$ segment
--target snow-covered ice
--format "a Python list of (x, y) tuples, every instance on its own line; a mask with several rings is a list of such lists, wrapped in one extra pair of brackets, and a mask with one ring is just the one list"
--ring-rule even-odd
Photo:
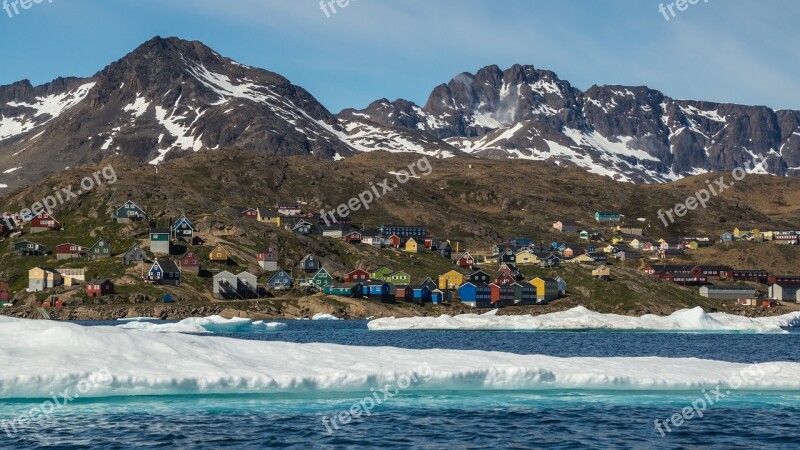
[(288, 325), (281, 323), (266, 323), (245, 318), (238, 318), (226, 319), (220, 316), (210, 316), (203, 318), (188, 318), (176, 323), (167, 323), (159, 324), (144, 320), (134, 320), (122, 325), (118, 325), (118, 328), (164, 333), (232, 333), (255, 332), (269, 330), (276, 330), (286, 328)]
[(453, 317), (446, 315), (438, 317), (388, 318), (371, 321), (367, 326), (372, 330), (568, 330), (621, 330), (687, 332), (740, 332), (763, 333), (787, 333), (781, 327), (800, 326), (800, 312), (774, 317), (750, 318), (722, 313), (706, 313), (699, 307), (677, 311), (669, 316), (646, 315), (637, 317), (597, 313), (582, 307), (577, 307), (570, 310), (537, 316), (526, 315), (518, 316), (498, 316), (494, 314), (466, 314)]
[[(451, 390), (545, 390), (561, 389), (641, 391), (647, 390), (682, 391), (716, 386), (738, 377), (743, 390), (800, 390), (800, 364), (784, 362), (763, 363), (756, 366), (698, 359), (676, 359), (656, 357), (567, 358), (479, 351), (445, 350), (416, 350), (382, 347), (362, 347), (249, 340), (182, 334), (162, 334), (108, 327), (86, 327), (75, 324), (0, 317), (0, 398), (46, 398), (82, 380), (102, 375), (112, 380), (91, 390), (86, 396), (97, 397), (143, 395), (218, 394), (229, 393), (281, 393), (368, 392), (412, 373), (419, 373), (425, 381), (414, 385), (413, 389), (434, 391)], [(742, 376), (755, 370), (761, 376)]]

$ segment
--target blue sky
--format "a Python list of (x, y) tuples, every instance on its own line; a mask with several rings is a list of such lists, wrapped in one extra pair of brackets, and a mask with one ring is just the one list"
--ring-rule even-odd
[(494, 64), (505, 68), (517, 62), (553, 70), (582, 90), (594, 84), (649, 85), (672, 97), (764, 105), (780, 109), (800, 109), (800, 28), (796, 25), (800, 4), (795, 0), (701, 0), (667, 22), (658, 6), (675, 0), (356, 0), (329, 18), (320, 8), (319, 0), (51, 0), (45, 0), (11, 18), (0, 9), (0, 85), (28, 78), (36, 85), (60, 76), (90, 76), (156, 34), (202, 41), (219, 52), (242, 63), (275, 71), (308, 90), (334, 113), (345, 107), (362, 107), (379, 98), (407, 98), (423, 105), (432, 88), (463, 72)]

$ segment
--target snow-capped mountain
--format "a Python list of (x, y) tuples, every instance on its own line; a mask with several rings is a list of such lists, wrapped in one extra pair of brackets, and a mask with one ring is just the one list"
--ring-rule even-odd
[(622, 181), (641, 182), (662, 182), (711, 171), (728, 171), (761, 157), (766, 159), (766, 163), (753, 167), (752, 171), (782, 175), (800, 175), (800, 111), (774, 111), (765, 107), (753, 107), (705, 102), (675, 100), (647, 87), (594, 86), (583, 93), (552, 72), (518, 65), (503, 71), (496, 66), (485, 67), (475, 74), (463, 73), (434, 89), (425, 106), (421, 107), (405, 100), (378, 100), (363, 110), (344, 110), (339, 117), (372, 121), (387, 127), (409, 128), (433, 134), (466, 153), (487, 158), (511, 158), (552, 161), (557, 164), (577, 165), (590, 172), (609, 176)]
[(730, 170), (759, 155), (769, 155), (768, 163), (753, 170), (783, 175), (800, 175), (800, 112), (774, 111), (768, 108), (674, 100), (646, 87), (595, 86), (583, 93), (552, 72), (519, 65), (504, 71), (493, 65), (472, 74), (465, 73), (435, 88), (424, 107), (405, 100), (378, 100), (363, 110), (348, 109), (335, 116), (306, 91), (278, 74), (236, 63), (198, 42), (156, 37), (88, 79), (67, 78), (34, 88), (27, 80), (0, 88), (0, 188), (11, 188), (37, 181), (50, 173), (87, 162), (97, 162), (112, 154), (123, 154), (153, 165), (194, 151), (236, 148), (279, 156), (311, 155), (334, 160), (369, 151), (416, 152), (439, 157), (464, 156), (548, 161), (561, 165), (576, 165), (590, 172), (632, 182), (662, 182), (708, 171)]

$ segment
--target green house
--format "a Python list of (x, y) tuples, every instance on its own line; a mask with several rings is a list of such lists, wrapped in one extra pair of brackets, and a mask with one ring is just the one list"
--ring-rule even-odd
[(112, 256), (112, 252), (111, 245), (105, 240), (101, 238), (90, 248), (87, 255), (89, 259), (94, 260), (106, 258)]
[(47, 252), (46, 247), (47, 246), (36, 243), (28, 241), (22, 241), (14, 244), (14, 248), (16, 253), (21, 255), (28, 256), (37, 256), (46, 255)]
[(387, 278), (388, 277), (395, 271), (386, 267), (380, 267), (382, 268), (378, 269), (370, 274), (372, 279), (375, 280), (379, 280), (388, 281)]
[(407, 285), (411, 283), (411, 276), (407, 273), (402, 271), (398, 271), (391, 274), (386, 278), (384, 280), (390, 283), (397, 285)]
[(128, 200), (121, 207), (117, 209), (112, 217), (119, 223), (128, 223), (132, 221), (139, 221), (147, 218), (146, 212), (140, 207), (132, 201)]
[(334, 283), (333, 277), (328, 273), (326, 269), (322, 268), (311, 278), (311, 284), (321, 290), (323, 289), (328, 285)]

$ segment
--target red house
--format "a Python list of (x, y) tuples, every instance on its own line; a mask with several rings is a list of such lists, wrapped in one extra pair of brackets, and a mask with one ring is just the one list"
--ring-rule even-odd
[(90, 297), (98, 297), (115, 293), (114, 292), (114, 286), (113, 282), (108, 279), (97, 279), (89, 282), (85, 287), (86, 294)]
[(344, 283), (351, 283), (358, 282), (367, 281), (371, 279), (370, 273), (362, 269), (357, 269), (351, 272), (350, 272), (344, 276)]
[(199, 274), (201, 265), (200, 259), (197, 255), (190, 251), (187, 251), (178, 261), (178, 267), (181, 272), (186, 272), (190, 273)]
[(251, 219), (257, 220), (258, 214), (257, 210), (254, 208), (242, 208), (241, 210), (240, 208), (241, 215), (246, 218)]
[(475, 259), (468, 252), (464, 252), (455, 260), (455, 264), (463, 268), (473, 269), (475, 263)]
[(493, 280), (494, 284), (500, 285), (507, 284), (512, 284), (517, 281), (510, 275), (506, 273), (502, 272), (500, 273), (499, 273), (497, 277)]
[(360, 243), (362, 240), (362, 236), (361, 232), (353, 231), (343, 236), (342, 238), (345, 242), (352, 243)]
[(40, 211), (30, 222), (30, 229), (31, 233), (35, 233), (42, 232), (50, 230), (57, 230), (61, 229), (61, 224), (45, 211)]
[(57, 260), (61, 260), (73, 258), (78, 258), (84, 256), (88, 253), (88, 248), (78, 245), (69, 243), (65, 243), (57, 246), (56, 251)]
[(394, 234), (389, 237), (390, 245), (391, 246), (397, 248), (399, 248), (403, 243), (401, 238), (395, 234)]
[(768, 285), (779, 284), (800, 284), (800, 276), (796, 275), (771, 275), (768, 280)]
[(515, 299), (515, 294), (513, 286), (510, 284), (503, 284), (494, 283), (490, 284), (491, 300), (492, 304), (497, 307), (502, 306), (510, 306), (514, 305)]

